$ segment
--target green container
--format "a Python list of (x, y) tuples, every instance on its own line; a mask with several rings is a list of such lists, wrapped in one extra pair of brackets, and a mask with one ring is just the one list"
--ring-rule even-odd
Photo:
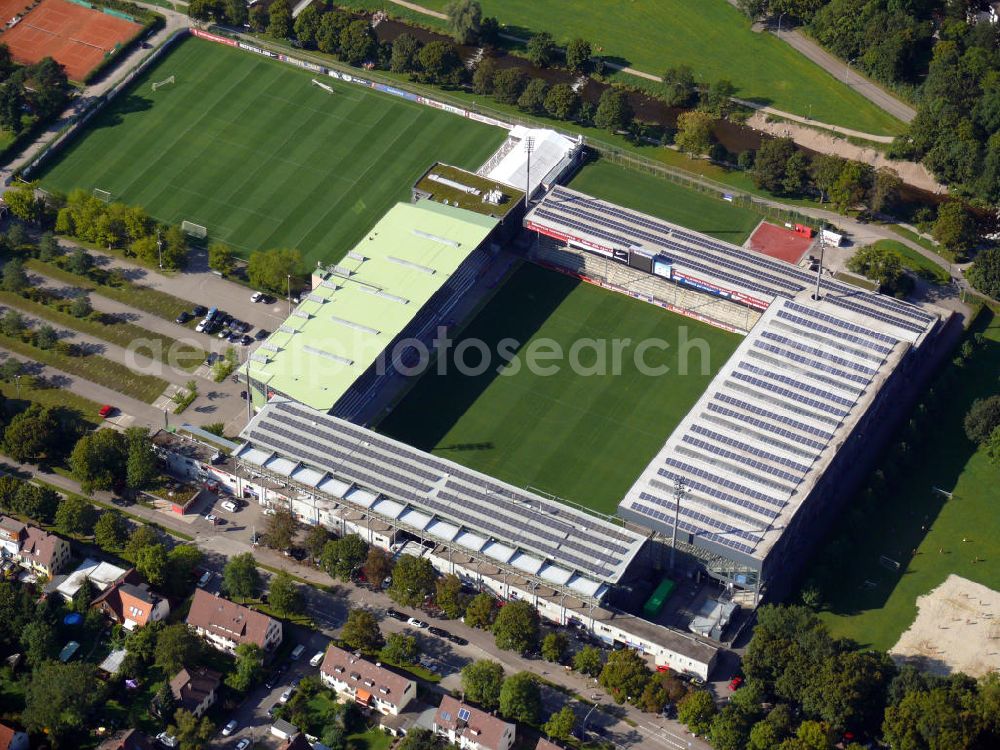
[(643, 607), (643, 613), (646, 618), (654, 618), (660, 613), (676, 586), (675, 582), (668, 578), (664, 578)]

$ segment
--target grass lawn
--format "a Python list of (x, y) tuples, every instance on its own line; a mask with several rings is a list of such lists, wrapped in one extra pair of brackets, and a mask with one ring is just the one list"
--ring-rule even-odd
[(182, 311), (190, 311), (194, 303), (162, 291), (126, 281), (120, 286), (100, 283), (94, 279), (73, 273), (54, 264), (29, 258), (25, 263), (25, 267), (56, 280), (88, 290), (100, 295), (173, 322)]
[[(1000, 588), (1000, 518), (996, 506), (1000, 470), (990, 465), (984, 450), (977, 451), (965, 436), (961, 422), (973, 399), (997, 393), (997, 373), (1000, 369), (1000, 320), (986, 313), (973, 329), (983, 331), (987, 342), (946, 385), (936, 385), (938, 410), (932, 421), (934, 425), (903, 476), (866, 510), (861, 500), (855, 500), (831, 535), (832, 541), (816, 557), (811, 572), (836, 571), (836, 585), (823, 592), (828, 606), (822, 617), (835, 636), (849, 637), (883, 650), (893, 646), (917, 615), (916, 600), (954, 573), (994, 589)], [(891, 572), (878, 564), (880, 554), (901, 562), (900, 572)], [(932, 491), (933, 486), (953, 493), (950, 500)], [(870, 591), (861, 586), (867, 579), (878, 584)], [(963, 536), (973, 540), (962, 544)]]
[(43, 350), (27, 343), (18, 338), (0, 334), (0, 346), (18, 355), (29, 358), (62, 371), (67, 374), (80, 377), (136, 399), (151, 403), (166, 389), (168, 382), (158, 377), (134, 372), (124, 365), (97, 354), (90, 354), (83, 356), (70, 356), (55, 349)]
[(19, 388), (16, 382), (0, 381), (0, 391), (5, 399), (3, 409), (8, 418), (27, 409), (32, 402), (45, 407), (76, 409), (80, 414), (80, 418), (94, 427), (101, 425), (103, 420), (98, 413), (102, 405), (85, 398), (64, 388), (41, 387), (33, 376), (21, 376)]
[(91, 317), (81, 319), (50, 306), (23, 297), (14, 293), (0, 291), (0, 302), (53, 323), (103, 340), (126, 349), (140, 341), (148, 341), (148, 345), (141, 348), (142, 352), (167, 364), (172, 364), (185, 371), (193, 371), (205, 360), (206, 351), (194, 345), (180, 342), (170, 337), (155, 333), (133, 323), (113, 320), (110, 316), (97, 313), (98, 319)]
[(392, 736), (383, 731), (379, 727), (374, 727), (364, 732), (354, 734), (347, 736), (347, 745), (349, 750), (388, 750), (395, 740)]
[(737, 206), (707, 194), (683, 187), (673, 182), (604, 161), (598, 160), (583, 167), (572, 179), (570, 188), (638, 210), (735, 244), (742, 244), (754, 229), (762, 217), (753, 210)]
[(913, 241), (927, 249), (946, 257), (947, 253), (944, 248), (919, 234), (899, 225), (891, 224), (887, 224), (887, 228), (897, 234)]
[[(876, 134), (899, 133), (904, 125), (771, 34), (751, 32), (749, 20), (725, 0), (606, 0), (584, 3), (579, 0), (482, 0), (483, 16), (496, 16), (510, 34), (525, 37), (540, 31), (548, 31), (562, 44), (578, 35), (590, 41), (595, 53), (659, 76), (670, 66), (689, 64), (699, 81), (710, 82), (725, 78), (734, 82), (739, 97), (758, 101), (798, 115), (809, 116), (822, 123), (834, 124)], [(447, 4), (447, 0), (426, 0), (421, 4), (440, 12)], [(636, 85), (631, 76), (618, 78)], [(850, 76), (855, 81), (859, 75), (851, 70)]]
[(885, 249), (898, 255), (903, 266), (913, 271), (920, 277), (937, 284), (947, 284), (950, 280), (950, 274), (941, 266), (925, 257), (915, 250), (900, 242), (892, 240), (880, 240), (874, 243), (876, 247)]
[[(258, 249), (292, 246), (301, 250), (307, 267), (339, 259), (395, 202), (409, 199), (411, 185), (435, 159), (475, 170), (506, 137), (506, 131), (330, 78), (333, 94), (310, 84), (313, 73), (207, 41), (187, 39), (138, 80), (134, 86), (94, 120), (90, 130), (51, 162), (41, 181), (48, 189), (99, 188), (110, 191), (116, 200), (145, 206), (155, 218), (170, 222), (191, 221), (207, 226), (210, 240), (224, 240), (245, 256)], [(149, 83), (174, 75), (178, 83), (153, 93)]]
[[(515, 273), (460, 337), (483, 340), (493, 354), (493, 366), (477, 377), (459, 374), (450, 361), (447, 375), (429, 371), (378, 428), (384, 433), (519, 486), (532, 486), (605, 513), (613, 513), (622, 496), (738, 345), (740, 337), (528, 263)], [(550, 376), (532, 373), (525, 364), (517, 374), (496, 375), (498, 343), (507, 336), (522, 344), (519, 353), (550, 339), (568, 353), (573, 343), (589, 337), (607, 342), (607, 374), (577, 375), (570, 368), (571, 357), (558, 362), (559, 372)], [(652, 336), (670, 342), (666, 350), (648, 350), (645, 360), (651, 365), (666, 364), (670, 369), (666, 376), (643, 375), (635, 363), (635, 344)], [(705, 373), (699, 356), (690, 357), (690, 374), (678, 374), (678, 341), (685, 332), (688, 340), (703, 339), (710, 345)], [(632, 345), (622, 349), (620, 374), (614, 375), (614, 339), (631, 339)], [(590, 347), (579, 352), (579, 363), (592, 368), (597, 357)], [(464, 357), (471, 366), (478, 362), (478, 353)]]

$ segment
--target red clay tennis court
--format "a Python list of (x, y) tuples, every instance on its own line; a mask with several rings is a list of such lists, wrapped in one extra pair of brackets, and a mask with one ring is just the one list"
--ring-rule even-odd
[[(143, 29), (140, 24), (62, 0), (43, 0), (12, 28), (0, 34), (0, 41), (6, 43), (14, 59), (27, 65), (50, 56), (65, 67), (67, 75), (71, 80), (82, 81), (116, 46), (126, 43)], [(4, 7), (12, 4), (13, 0), (0, 0)]]
[(774, 258), (797, 264), (814, 241), (792, 230), (763, 221), (751, 236), (748, 246), (753, 250)]

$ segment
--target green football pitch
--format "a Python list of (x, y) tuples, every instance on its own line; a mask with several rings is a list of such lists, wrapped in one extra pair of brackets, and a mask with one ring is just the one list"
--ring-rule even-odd
[[(255, 249), (298, 247), (309, 266), (338, 259), (397, 201), (409, 199), (409, 186), (436, 160), (475, 170), (507, 136), (503, 130), (327, 77), (333, 95), (309, 82), (312, 74), (269, 59), (206, 41), (188, 38), (94, 120), (88, 131), (49, 165), (41, 180), (46, 189), (100, 188), (111, 192), (115, 200), (144, 206), (155, 218), (170, 222), (190, 221), (207, 227), (210, 240), (224, 240), (244, 256)], [(152, 91), (150, 83), (171, 77), (177, 82)]]
[[(405, 442), (522, 487), (530, 486), (602, 512), (613, 513), (620, 499), (707, 386), (710, 379), (732, 354), (741, 337), (528, 263), (519, 269), (463, 332), (453, 351), (469, 340), (480, 339), (493, 354), (493, 365), (480, 376), (462, 375), (450, 360), (443, 375), (436, 367), (422, 377), (402, 401), (380, 424), (378, 430)], [(545, 341), (558, 345), (567, 357), (544, 365), (559, 365), (559, 371), (550, 376), (527, 367), (527, 353)], [(574, 373), (569, 353), (573, 343), (589, 339), (606, 342), (607, 357), (600, 357), (588, 346), (578, 356), (579, 363), (595, 372), (597, 362), (605, 362), (607, 374)], [(645, 375), (635, 361), (636, 344), (652, 337), (668, 342), (669, 348), (648, 350), (645, 362), (670, 367), (666, 375)], [(497, 374), (499, 344), (505, 337), (518, 341), (521, 366), (517, 374)], [(706, 341), (708, 356), (688, 356), (688, 374), (679, 371), (679, 343), (684, 337)], [(620, 374), (614, 374), (613, 340), (632, 340), (622, 351)], [(471, 348), (463, 360), (472, 366), (480, 359)]]

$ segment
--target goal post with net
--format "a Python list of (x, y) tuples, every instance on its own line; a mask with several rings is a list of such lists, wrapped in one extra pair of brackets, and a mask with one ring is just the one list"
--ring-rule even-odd
[(155, 92), (160, 88), (166, 85), (175, 83), (175, 77), (176, 76), (172, 75), (162, 81), (152, 83), (152, 90)]
[(94, 188), (92, 192), (94, 197), (106, 203), (110, 203), (112, 198), (110, 191)]
[(181, 230), (190, 237), (201, 239), (207, 238), (207, 227), (185, 220), (183, 220), (181, 224)]

